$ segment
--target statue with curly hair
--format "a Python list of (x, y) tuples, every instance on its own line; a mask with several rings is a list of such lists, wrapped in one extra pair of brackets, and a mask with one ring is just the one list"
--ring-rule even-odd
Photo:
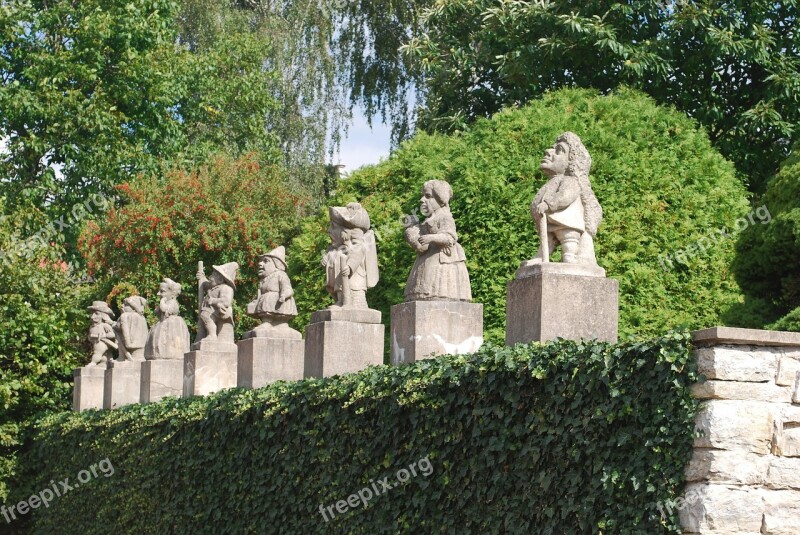
[(581, 264), (597, 266), (594, 249), (594, 238), (602, 218), (602, 209), (594, 194), (589, 181), (589, 171), (592, 162), (591, 157), (578, 136), (571, 132), (564, 132), (546, 152), (539, 168), (550, 178), (539, 190), (531, 205), (531, 212), (540, 237), (540, 247), (534, 258), (523, 263), (523, 267), (549, 262), (550, 256), (560, 243), (562, 250), (562, 262), (570, 264)]

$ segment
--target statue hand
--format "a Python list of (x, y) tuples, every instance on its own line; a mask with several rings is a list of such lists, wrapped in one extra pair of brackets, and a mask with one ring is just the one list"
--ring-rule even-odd
[(342, 274), (347, 277), (350, 277), (352, 270), (350, 267), (351, 266), (345, 266), (342, 270)]
[(546, 214), (549, 208), (546, 202), (541, 202), (537, 207), (537, 212), (542, 215)]
[(423, 235), (418, 238), (418, 242), (423, 246), (432, 243), (434, 238), (433, 235)]
[(202, 271), (198, 271), (196, 274), (196, 278), (200, 281), (202, 281), (205, 277), (203, 272)]

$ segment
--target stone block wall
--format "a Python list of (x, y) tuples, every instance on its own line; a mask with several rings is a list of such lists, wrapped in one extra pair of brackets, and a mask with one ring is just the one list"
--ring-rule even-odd
[(708, 381), (694, 386), (694, 395), (702, 401), (696, 420), (697, 436), (692, 460), (687, 469), (687, 485), (683, 499), (665, 507), (678, 509), (684, 534), (751, 534), (800, 535), (800, 334), (719, 327), (693, 333), (695, 352), (700, 371)]

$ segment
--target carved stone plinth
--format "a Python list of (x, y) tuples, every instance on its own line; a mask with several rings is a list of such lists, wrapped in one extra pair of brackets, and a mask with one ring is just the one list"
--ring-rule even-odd
[[(510, 281), (507, 286), (506, 331), (506, 345), (552, 340), (559, 337), (572, 340), (589, 339), (616, 342), (618, 334), (618, 281), (600, 276), (577, 274), (573, 265), (558, 263), (547, 263), (528, 267), (524, 273), (526, 276)], [(578, 267), (583, 273), (586, 267)]]
[(141, 367), (144, 361), (111, 361), (105, 371), (104, 399), (103, 404), (103, 409), (115, 409), (130, 404), (139, 403), (140, 399), (141, 373)]
[(302, 339), (270, 338), (251, 338), (238, 342), (238, 349), (237, 386), (247, 388), (259, 388), (279, 380), (299, 380), (304, 378), (305, 359), (304, 361), (305, 343)]
[(227, 388), (232, 388), (237, 386), (238, 349), (235, 343), (212, 341), (203, 339), (198, 345), (199, 349), (186, 353), (183, 362), (183, 397), (202, 396)]
[(90, 409), (102, 409), (103, 407), (105, 380), (105, 366), (88, 366), (74, 369), (74, 379), (73, 404), (73, 411), (82, 411)]
[(183, 381), (184, 363), (183, 359), (161, 359), (145, 361), (142, 365), (140, 403), (156, 402), (166, 397), (181, 397), (183, 390)]
[(312, 322), (306, 328), (304, 377), (325, 377), (358, 371), (370, 365), (383, 365), (384, 333), (384, 325), (380, 324), (381, 316), (380, 311), (365, 309), (334, 309), (315, 312), (312, 316)]
[(476, 352), (483, 342), (483, 304), (460, 301), (434, 300), (432, 301), (412, 301), (392, 306), (391, 311), (391, 363), (396, 365), (446, 354), (466, 354)]

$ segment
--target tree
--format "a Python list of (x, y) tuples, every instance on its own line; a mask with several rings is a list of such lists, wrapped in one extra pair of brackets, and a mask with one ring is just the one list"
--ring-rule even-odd
[[(206, 165), (194, 170), (176, 168), (163, 175), (144, 175), (118, 186), (121, 207), (112, 209), (104, 219), (87, 223), (79, 241), (79, 248), (86, 260), (89, 271), (107, 287), (112, 286), (135, 293), (155, 302), (155, 294), (163, 277), (170, 277), (185, 286), (181, 299), (186, 317), (190, 319), (197, 306), (195, 293), (197, 262), (203, 260), (208, 271), (215, 264), (237, 261), (242, 267), (241, 278), (246, 289), (248, 282), (254, 282), (258, 256), (285, 242), (296, 228), (308, 199), (293, 193), (284, 183), (280, 166), (260, 163), (252, 154), (235, 160), (227, 156), (219, 156)], [(237, 297), (245, 303), (253, 296), (240, 293)], [(112, 292), (121, 298), (128, 297), (117, 291)]]
[(277, 108), (275, 76), (263, 68), (271, 49), (266, 39), (242, 38), (242, 33), (230, 35), (194, 52), (177, 42), (177, 4), (169, 0), (100, 0), (39, 2), (11, 1), (0, 5), (0, 32), (3, 44), (0, 48), (0, 138), (8, 138), (8, 152), (0, 164), (0, 175), (10, 205), (30, 202), (55, 214), (62, 213), (94, 193), (109, 195), (113, 186), (141, 173), (155, 173), (168, 161), (200, 162), (210, 153), (223, 150), (236, 154), (257, 150), (264, 159), (280, 159), (278, 140), (268, 129), (267, 117)]
[[(330, 205), (359, 200), (368, 211), (377, 236), (381, 281), (368, 294), (368, 301), (388, 322), (390, 306), (403, 301), (403, 290), (416, 253), (403, 242), (403, 216), (418, 206), (421, 185), (430, 178), (450, 181), (455, 193), (451, 205), (461, 243), (466, 252), (474, 300), (484, 304), (485, 338), (502, 342), (504, 337), (506, 285), (521, 263), (535, 254), (538, 242), (528, 207), (535, 193), (546, 179), (538, 169), (542, 154), (564, 130), (579, 134), (594, 160), (590, 178), (605, 215), (597, 235), (597, 258), (609, 276), (620, 280), (620, 330), (622, 337), (651, 335), (679, 325), (697, 328), (717, 324), (722, 313), (743, 298), (728, 268), (733, 255), (733, 240), (716, 231), (729, 228), (748, 211), (745, 189), (736, 178), (734, 168), (712, 148), (705, 132), (680, 112), (656, 105), (649, 97), (631, 90), (622, 90), (603, 97), (590, 90), (563, 90), (550, 93), (518, 109), (507, 109), (488, 120), (480, 119), (460, 134), (447, 135), (419, 133), (393, 153), (388, 161), (356, 171), (340, 183)], [(287, 256), (296, 292), (301, 326), (311, 312), (330, 302), (324, 291), (324, 272), (318, 261), (327, 244), (327, 213), (304, 221), (300, 235), (293, 240)]]
[[(5, 501), (8, 491), (6, 482), (15, 470), (16, 456), (33, 422), (43, 414), (69, 410), (72, 390), (72, 370), (80, 364), (86, 353), (84, 342), (89, 320), (85, 310), (89, 296), (88, 287), (75, 280), (75, 275), (64, 259), (64, 250), (57, 244), (46, 243), (33, 249), (29, 257), (11, 254), (0, 257), (0, 348), (0, 501)], [(34, 235), (50, 222), (42, 212), (32, 207), (23, 207), (0, 219), (0, 250), (7, 251), (20, 245), (19, 235)], [(5, 200), (0, 196), (0, 209), (5, 209)]]
[(770, 216), (762, 218), (761, 223), (749, 226), (743, 231), (737, 244), (733, 270), (737, 280), (748, 298), (746, 306), (738, 308), (737, 313), (747, 320), (748, 326), (762, 328), (770, 322), (777, 322), (769, 328), (800, 331), (800, 248), (800, 156), (797, 145), (792, 155), (783, 164), (779, 173), (769, 181), (765, 193), (758, 203), (759, 209)]
[(438, 3), (425, 14), (424, 32), (412, 39), (404, 49), (424, 71), (424, 102), (418, 122), (423, 128), (444, 131), (460, 130), (479, 117), (487, 117), (508, 105), (520, 105), (549, 91), (564, 87), (591, 87), (607, 93), (623, 83), (641, 89), (661, 103), (674, 105), (704, 125), (713, 144), (734, 163), (753, 191), (763, 191), (764, 183), (787, 155), (792, 141), (799, 139), (800, 107), (800, 35), (794, 30), (798, 17), (797, 2), (686, 0), (659, 3), (650, 0), (575, 2), (496, 0), (458, 0)]

